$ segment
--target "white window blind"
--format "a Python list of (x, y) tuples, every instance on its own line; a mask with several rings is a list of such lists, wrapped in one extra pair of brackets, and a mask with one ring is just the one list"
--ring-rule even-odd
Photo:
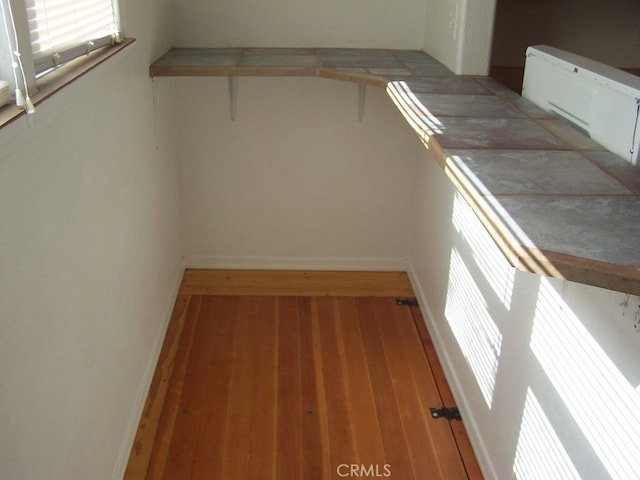
[(68, 61), (101, 47), (112, 43), (119, 38), (117, 21), (112, 0), (25, 0), (36, 75), (44, 73)]

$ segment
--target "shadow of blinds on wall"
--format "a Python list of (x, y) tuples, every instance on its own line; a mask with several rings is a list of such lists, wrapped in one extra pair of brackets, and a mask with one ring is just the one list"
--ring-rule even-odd
[(25, 0), (36, 76), (39, 76), (73, 59), (89, 53), (99, 48), (119, 42), (117, 7), (113, 0)]

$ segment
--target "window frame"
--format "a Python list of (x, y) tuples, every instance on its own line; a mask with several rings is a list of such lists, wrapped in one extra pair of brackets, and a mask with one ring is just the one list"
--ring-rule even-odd
[[(37, 85), (37, 92), (30, 94), (33, 103), (36, 107), (45, 100), (53, 95), (127, 47), (132, 44), (135, 40), (134, 38), (124, 38), (121, 43), (99, 49), (59, 67), (36, 81)], [(0, 129), (26, 114), (24, 108), (19, 107), (12, 103), (0, 107)]]
[[(97, 48), (78, 57), (70, 60), (43, 74), (37, 74), (33, 55), (28, 21), (26, 0), (4, 0), (10, 3), (21, 59), (23, 65), (25, 80), (30, 98), (35, 106), (68, 85), (134, 42), (134, 38), (122, 38), (121, 33), (117, 33), (119, 42)], [(13, 102), (0, 107), (0, 129), (26, 113), (24, 108), (16, 106)], [(12, 78), (0, 78), (10, 83), (11, 87), (15, 89), (15, 84)], [(19, 75), (19, 88), (24, 89), (21, 80), (23, 75)], [(10, 65), (4, 65), (8, 73), (12, 71)], [(10, 60), (12, 52), (7, 52)], [(117, 17), (117, 4), (115, 8)]]

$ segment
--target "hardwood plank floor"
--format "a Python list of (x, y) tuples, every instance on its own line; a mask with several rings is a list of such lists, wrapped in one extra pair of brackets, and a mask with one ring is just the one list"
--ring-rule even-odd
[[(172, 317), (124, 479), (318, 480), (375, 476), (400, 480), (482, 478), (462, 423), (431, 419), (429, 407), (453, 406), (448, 387), (437, 384), (444, 378), (436, 358), (429, 351), (430, 339), (412, 308), (397, 305), (394, 296), (412, 297), (406, 274), (382, 275), (380, 285), (371, 273), (344, 272), (271, 272), (258, 272), (200, 271), (187, 271)], [(256, 295), (259, 284), (268, 294)]]
[(330, 271), (266, 271), (244, 270), (198, 270), (188, 269), (184, 275), (180, 292), (184, 294), (199, 295), (274, 295), (301, 296), (391, 296), (405, 297), (413, 295), (413, 290), (406, 274), (402, 272), (352, 272)]

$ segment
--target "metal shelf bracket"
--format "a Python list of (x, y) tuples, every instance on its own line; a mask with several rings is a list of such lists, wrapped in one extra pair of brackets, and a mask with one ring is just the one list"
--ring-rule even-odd
[(364, 84), (358, 84), (358, 118), (359, 122), (363, 122), (366, 91), (366, 85)]
[(235, 121), (236, 117), (237, 94), (238, 88), (238, 81), (237, 77), (230, 76), (228, 80), (229, 86), (230, 108), (230, 115), (231, 121)]

